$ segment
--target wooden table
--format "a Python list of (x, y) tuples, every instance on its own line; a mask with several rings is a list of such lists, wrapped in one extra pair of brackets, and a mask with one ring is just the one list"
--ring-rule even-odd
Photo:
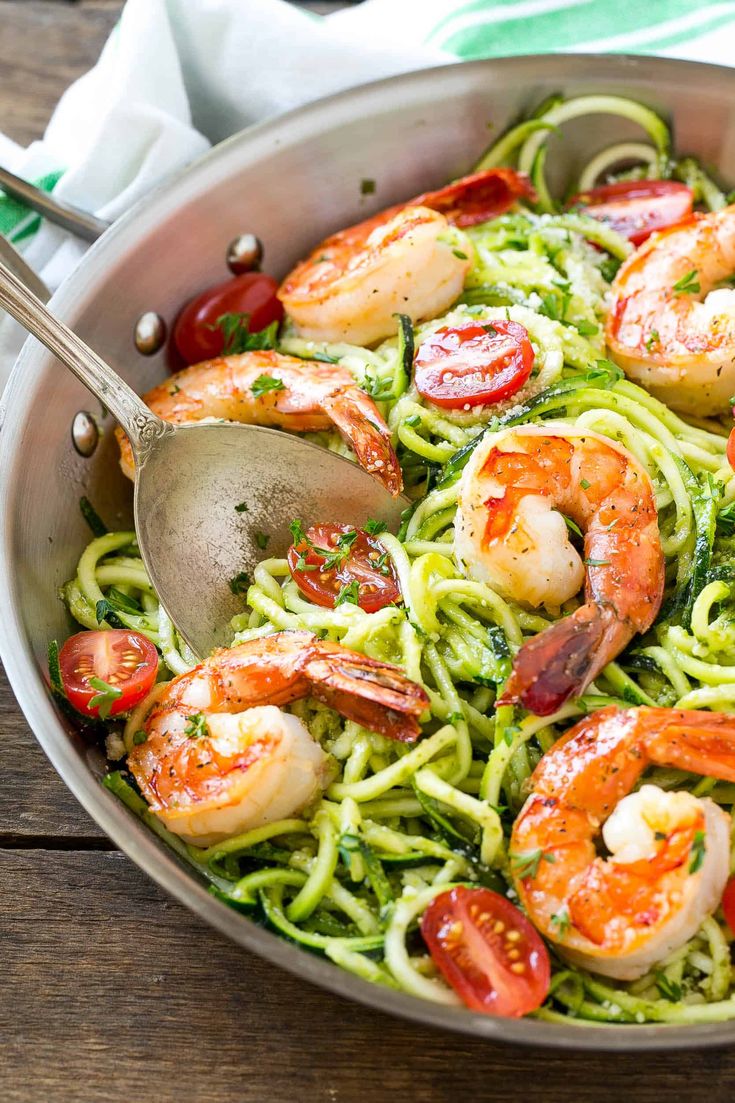
[[(557, 1054), (487, 1044), (393, 1020), (317, 990), (229, 944), (165, 895), (109, 843), (60, 782), (35, 742), (0, 671), (0, 1100), (7, 1103), (119, 1101), (123, 1103), (359, 1103), (429, 1103), (519, 1099), (552, 1103), (660, 1103), (661, 1099), (725, 1101), (735, 1080), (735, 1050), (631, 1057)], [(0, 129), (24, 143), (38, 136), (62, 88), (93, 62), (121, 6), (119, 0), (0, 0)]]

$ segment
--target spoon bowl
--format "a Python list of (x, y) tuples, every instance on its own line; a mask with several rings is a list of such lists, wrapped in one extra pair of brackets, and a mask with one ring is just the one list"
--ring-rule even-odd
[(203, 423), (180, 427), (160, 439), (148, 455), (135, 483), (135, 524), (142, 556), (152, 583), (173, 623), (196, 655), (203, 656), (227, 642), (230, 619), (244, 608), (244, 593), (258, 563), (274, 556), (283, 557), (292, 541), (288, 525), (297, 517), (307, 525), (320, 521), (334, 521), (361, 526), (372, 516), (395, 530), (408, 500), (393, 497), (372, 477), (350, 460), (309, 442), (274, 429), (227, 423)]
[(286, 433), (261, 427), (214, 421), (176, 427), (158, 418), (117, 374), (71, 330), (58, 320), (7, 266), (0, 262), (0, 305), (60, 359), (117, 419), (130, 440), (135, 462), (134, 517), (140, 551), (155, 591), (177, 630), (196, 656), (204, 659), (214, 647), (227, 643), (231, 618), (243, 609), (246, 585), (259, 561), (285, 552), (290, 543), (289, 523), (297, 517), (307, 525), (320, 521), (338, 521), (359, 526), (372, 516), (395, 528), (408, 500), (394, 497), (369, 474), (350, 460)]

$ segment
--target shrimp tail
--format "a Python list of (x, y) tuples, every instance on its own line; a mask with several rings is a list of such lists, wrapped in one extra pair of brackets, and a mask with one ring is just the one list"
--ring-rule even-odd
[(589, 684), (608, 662), (626, 646), (635, 633), (633, 627), (619, 618), (611, 607), (590, 603), (581, 606), (574, 613), (550, 626), (524, 645), (515, 657), (511, 674), (498, 704), (520, 704), (529, 711), (539, 716), (550, 715), (560, 709), (569, 698), (581, 695)]
[(735, 726), (731, 715), (703, 710), (679, 710), (660, 708), (641, 708), (628, 711), (647, 733), (647, 752), (652, 762), (731, 782), (735, 781)]
[(420, 734), (418, 716), (429, 707), (429, 699), (423, 688), (406, 677), (398, 667), (378, 661), (343, 648), (328, 649), (323, 641), (302, 670), (309, 680), (313, 696), (346, 717), (369, 729), (401, 742), (414, 742)]
[(344, 439), (353, 449), (360, 465), (382, 483), (393, 496), (399, 495), (403, 487), (401, 469), (391, 442), (390, 433), (372, 398), (356, 387), (343, 387), (323, 399), (323, 408)]

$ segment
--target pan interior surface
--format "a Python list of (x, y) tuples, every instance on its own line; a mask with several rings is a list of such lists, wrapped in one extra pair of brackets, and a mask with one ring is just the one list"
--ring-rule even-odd
[[(243, 232), (254, 232), (265, 244), (265, 269), (278, 276), (325, 235), (403, 198), (433, 188), (469, 171), (489, 141), (551, 94), (616, 93), (640, 100), (672, 120), (677, 151), (696, 156), (725, 182), (735, 182), (735, 70), (662, 59), (565, 55), (515, 58), (450, 66), (378, 82), (309, 106), (230, 139), (137, 206), (103, 236), (56, 295), (51, 306), (140, 393), (162, 379), (167, 371), (163, 352), (147, 359), (136, 352), (133, 337), (136, 320), (153, 309), (171, 323), (181, 303), (203, 288), (224, 278), (227, 244)], [(5, 395), (0, 448), (0, 576), (7, 582), (0, 593), (0, 651), (19, 703), (44, 750), (81, 803), (118, 845), (153, 878), (219, 930), (250, 950), (342, 996), (422, 1022), (495, 1040), (578, 1049), (630, 1050), (725, 1044), (735, 1040), (735, 1023), (692, 1026), (579, 1027), (531, 1020), (495, 1019), (433, 1004), (369, 984), (281, 940), (213, 898), (190, 871), (98, 783), (106, 767), (101, 753), (72, 730), (50, 700), (45, 677), (47, 642), (67, 635), (72, 625), (55, 592), (71, 575), (88, 534), (77, 503), (86, 494), (111, 528), (132, 523), (132, 493), (118, 466), (111, 421), (82, 387), (32, 339), (28, 339)], [(572, 173), (602, 148), (637, 134), (624, 119), (596, 116), (565, 127), (559, 157)], [(72, 448), (71, 423), (79, 409), (93, 413), (105, 432), (92, 459), (84, 459)], [(364, 195), (364, 180), (375, 181), (374, 193)]]

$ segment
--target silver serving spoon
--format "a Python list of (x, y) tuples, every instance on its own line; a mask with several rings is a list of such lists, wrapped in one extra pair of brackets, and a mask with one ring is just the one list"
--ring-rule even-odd
[(123, 380), (70, 329), (50, 313), (22, 281), (0, 262), (0, 305), (42, 343), (99, 399), (118, 421), (130, 440), (135, 461), (134, 519), (140, 551), (153, 586), (177, 630), (199, 658), (228, 640), (230, 619), (243, 609), (244, 573), (250, 576), (261, 559), (283, 555), (290, 542), (289, 523), (297, 517), (305, 522), (334, 521), (361, 526), (370, 516), (385, 521), (390, 528), (396, 527), (407, 499), (394, 497), (360, 467), (345, 458), (278, 430), (220, 422), (174, 427), (155, 416)]

